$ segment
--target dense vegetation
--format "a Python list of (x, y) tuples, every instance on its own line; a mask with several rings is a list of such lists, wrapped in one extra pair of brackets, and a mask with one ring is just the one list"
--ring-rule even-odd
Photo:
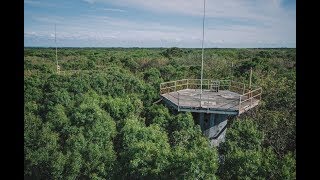
[(147, 49), (133, 48), (128, 49), (116, 48), (103, 49), (93, 48), (66, 48), (58, 50), (58, 59), (62, 71), (60, 75), (56, 75), (55, 53), (53, 48), (25, 48), (24, 68), (25, 72), (24, 87), (25, 93), (24, 162), (26, 179), (295, 179), (296, 129), (296, 103), (295, 99), (296, 91), (296, 49), (205, 49), (205, 59), (204, 78), (223, 79), (233, 79), (242, 82), (248, 82), (248, 70), (253, 67), (253, 83), (263, 88), (263, 101), (259, 107), (229, 121), (225, 142), (217, 148), (211, 148), (207, 138), (202, 135), (198, 121), (189, 113), (177, 113), (160, 103), (154, 104), (159, 98), (159, 82), (187, 78), (200, 78), (201, 50), (172, 48)]

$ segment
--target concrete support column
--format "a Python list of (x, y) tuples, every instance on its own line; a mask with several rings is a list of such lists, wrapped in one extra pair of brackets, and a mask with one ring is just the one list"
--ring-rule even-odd
[(225, 114), (220, 114), (216, 115), (218, 116), (216, 119), (216, 124), (219, 124), (227, 119), (227, 115)]
[(200, 119), (199, 117), (200, 121), (199, 119), (200, 124), (199, 122), (202, 132), (204, 129), (204, 113), (200, 113), (199, 115)]
[(209, 127), (209, 128), (213, 127), (215, 124), (215, 118), (216, 114), (210, 114), (210, 119), (209, 124), (210, 122)]

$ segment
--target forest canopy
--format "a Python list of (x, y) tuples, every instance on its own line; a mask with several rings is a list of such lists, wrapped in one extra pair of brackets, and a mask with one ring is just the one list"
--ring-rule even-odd
[(51, 48), (25, 48), (24, 53), (24, 167), (24, 175), (26, 179), (296, 179), (296, 68), (296, 49), (205, 49), (204, 64), (204, 78), (217, 79), (231, 79), (241, 82), (249, 82), (249, 68), (253, 68), (252, 83), (263, 88), (262, 101), (259, 106), (242, 115), (229, 120), (225, 141), (218, 147), (210, 147), (208, 138), (202, 135), (198, 120), (190, 113), (177, 112), (167, 107), (161, 102), (155, 103), (159, 98), (159, 86), (160, 82), (182, 79), (200, 78), (201, 49), (184, 49), (175, 47), (167, 48), (58, 48), (58, 61), (61, 68), (60, 74), (56, 74), (55, 50)]

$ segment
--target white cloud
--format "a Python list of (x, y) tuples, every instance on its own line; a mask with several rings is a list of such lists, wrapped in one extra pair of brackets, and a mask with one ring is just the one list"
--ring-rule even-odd
[(24, 35), (25, 37), (29, 37), (36, 36), (38, 34), (36, 33), (32, 31), (33, 32), (25, 32)]
[[(142, 20), (130, 20), (122, 18), (115, 18), (107, 16), (87, 15), (66, 18), (54, 16), (49, 16), (33, 17), (40, 24), (25, 28), (25, 38), (37, 37), (50, 38), (50, 33), (54, 32), (54, 28), (53, 23), (57, 23), (57, 34), (58, 42), (61, 43), (70, 40), (107, 44), (112, 42), (115, 46), (123, 44), (138, 44), (142, 46), (151, 45), (164, 46), (177, 45), (186, 46), (201, 47), (202, 31), (201, 26), (197, 27), (186, 24), (172, 25)], [(254, 1), (242, 0), (225, 0), (221, 1), (213, 0), (207, 0), (207, 17), (205, 33), (205, 46), (225, 45), (224, 46), (259, 44), (269, 44), (290, 43), (295, 46), (296, 25), (295, 24), (295, 12), (289, 11), (282, 9), (280, 0), (258, 0)], [(125, 12), (122, 8), (128, 7), (132, 8), (143, 9), (152, 12), (167, 14), (171, 14), (173, 17), (177, 14), (181, 14), (188, 18), (188, 16), (202, 17), (203, 1), (195, 0), (123, 0), (112, 1), (110, 0), (84, 0), (89, 3), (106, 2), (117, 6), (117, 8), (105, 8), (104, 10), (108, 11)], [(223, 23), (224, 20), (238, 20), (241, 19), (240, 23)], [(222, 24), (214, 24), (212, 19), (213, 17), (221, 20)], [(30, 32), (36, 32), (31, 35)]]
[[(221, 17), (244, 18), (262, 20), (269, 20), (281, 14), (284, 14), (283, 10), (280, 6), (282, 0), (254, 0), (256, 1), (248, 0), (206, 0), (206, 17)], [(193, 0), (115, 0), (83, 0), (92, 3), (104, 3), (113, 4), (122, 7), (133, 7), (138, 9), (142, 9), (153, 12), (164, 13), (182, 14), (186, 15), (197, 16), (203, 16), (203, 0)]]
[[(151, 43), (160, 46), (180, 46), (190, 45), (194, 47), (201, 47), (202, 31), (201, 27), (188, 28), (163, 25), (152, 22), (134, 22), (122, 19), (100, 16), (84, 16), (78, 19), (69, 19), (69, 21), (62, 24), (57, 24), (57, 38), (58, 44), (63, 44), (64, 41), (72, 40), (94, 42), (98, 44), (103, 42), (108, 43), (112, 42), (117, 46), (133, 44), (141, 46), (145, 46)], [(212, 46), (216, 44), (225, 45), (238, 43), (239, 44), (253, 44), (259, 41), (269, 44), (277, 42), (278, 39), (282, 39), (285, 41), (290, 41), (290, 36), (286, 37), (281, 34), (280, 35), (274, 34), (272, 30), (261, 28), (242, 26), (236, 25), (238, 26), (231, 26), (227, 29), (222, 27), (213, 29), (205, 29), (205, 47)], [(38, 32), (33, 34), (29, 33), (27, 37), (34, 36), (48, 37), (50, 39), (50, 33), (54, 32), (53, 26), (49, 24), (45, 26), (32, 27), (29, 32)]]
[[(264, 39), (263, 36), (272, 38), (271, 35), (278, 38), (282, 36), (290, 36), (295, 41), (296, 26), (295, 19), (296, 18), (294, 10), (282, 9), (281, 4), (282, 0), (257, 0), (253, 1), (249, 0), (206, 0), (206, 13), (207, 21), (210, 21), (210, 18), (222, 18), (228, 20), (244, 20), (253, 25), (243, 25), (239, 26), (235, 25), (222, 27), (213, 27), (219, 30), (230, 31), (240, 33), (242, 30), (242, 35), (248, 34), (249, 37), (245, 37), (250, 39), (251, 34), (245, 33), (248, 32), (253, 33), (253, 36), (257, 35), (259, 39)], [(91, 3), (109, 3), (121, 7), (132, 7), (145, 10), (150, 12), (164, 14), (170, 13), (173, 17), (178, 14), (189, 16), (196, 16), (201, 17), (203, 14), (203, 1), (201, 0), (147, 0), (119, 0), (115, 1), (111, 0), (91, 0)], [(206, 24), (207, 28), (215, 25)], [(256, 25), (257, 23), (262, 25)]]
[(32, 20), (44, 23), (48, 23), (53, 25), (54, 24), (60, 23), (64, 22), (65, 18), (57, 16), (35, 16), (31, 18), (33, 19)]
[(92, 4), (96, 2), (96, 0), (82, 0), (85, 2)]
[(25, 4), (34, 5), (38, 5), (42, 3), (39, 1), (29, 0), (25, 0), (24, 3)]
[(24, 4), (27, 5), (38, 7), (53, 7), (58, 5), (56, 4), (47, 2), (32, 0), (24, 0)]
[(120, 12), (126, 12), (126, 10), (119, 9), (109, 8), (104, 8), (103, 10), (107, 11)]

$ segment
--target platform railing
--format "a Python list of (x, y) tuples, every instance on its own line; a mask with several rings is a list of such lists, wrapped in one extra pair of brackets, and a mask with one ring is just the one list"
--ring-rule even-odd
[[(243, 109), (247, 107), (251, 107), (253, 106), (253, 102), (255, 98), (256, 99), (260, 101), (261, 99), (262, 92), (262, 88), (260, 87), (261, 88), (257, 88), (253, 90), (250, 90), (249, 88), (248, 92), (241, 95), (240, 96), (239, 108), (239, 112)], [(251, 103), (246, 103), (247, 102), (250, 101), (250, 102)], [(248, 104), (246, 106), (245, 103)]]
[[(160, 84), (160, 94), (164, 94), (166, 93), (173, 92), (185, 89), (201, 89), (201, 80), (199, 79), (183, 79), (181, 80), (165, 82)], [(221, 80), (203, 79), (202, 88), (204, 90), (208, 90), (212, 88), (212, 84), (215, 80), (219, 82), (219, 89), (224, 90), (228, 90), (242, 94), (248, 92), (248, 87), (246, 90), (247, 85), (243, 83), (238, 82), (229, 80)]]
[[(227, 108), (233, 108), (238, 105), (239, 112), (248, 107), (248, 106), (252, 107), (252, 106), (257, 100), (261, 101), (262, 89), (263, 88), (253, 85), (252, 84), (250, 88), (248, 84), (230, 80), (223, 80), (203, 79), (202, 88), (204, 90), (212, 90), (212, 86), (213, 82), (218, 82), (218, 90), (228, 90), (240, 94), (239, 100), (238, 98), (231, 102), (236, 102), (234, 106)], [(181, 95), (178, 91), (185, 89), (201, 89), (201, 79), (183, 79), (179, 80), (166, 82), (160, 84), (160, 95), (167, 94), (173, 97), (177, 101), (178, 109), (179, 110), (181, 105), (180, 100)], [(216, 100), (213, 100), (208, 97), (202, 96), (200, 102), (198, 98), (192, 98), (188, 101), (195, 102), (199, 101), (199, 104), (194, 107), (202, 107), (202, 103), (206, 103), (210, 104), (212, 102), (216, 102)], [(226, 104), (222, 104), (217, 108), (222, 108), (227, 105), (229, 105), (227, 102)], [(177, 97), (172, 95), (170, 92), (177, 92)]]

